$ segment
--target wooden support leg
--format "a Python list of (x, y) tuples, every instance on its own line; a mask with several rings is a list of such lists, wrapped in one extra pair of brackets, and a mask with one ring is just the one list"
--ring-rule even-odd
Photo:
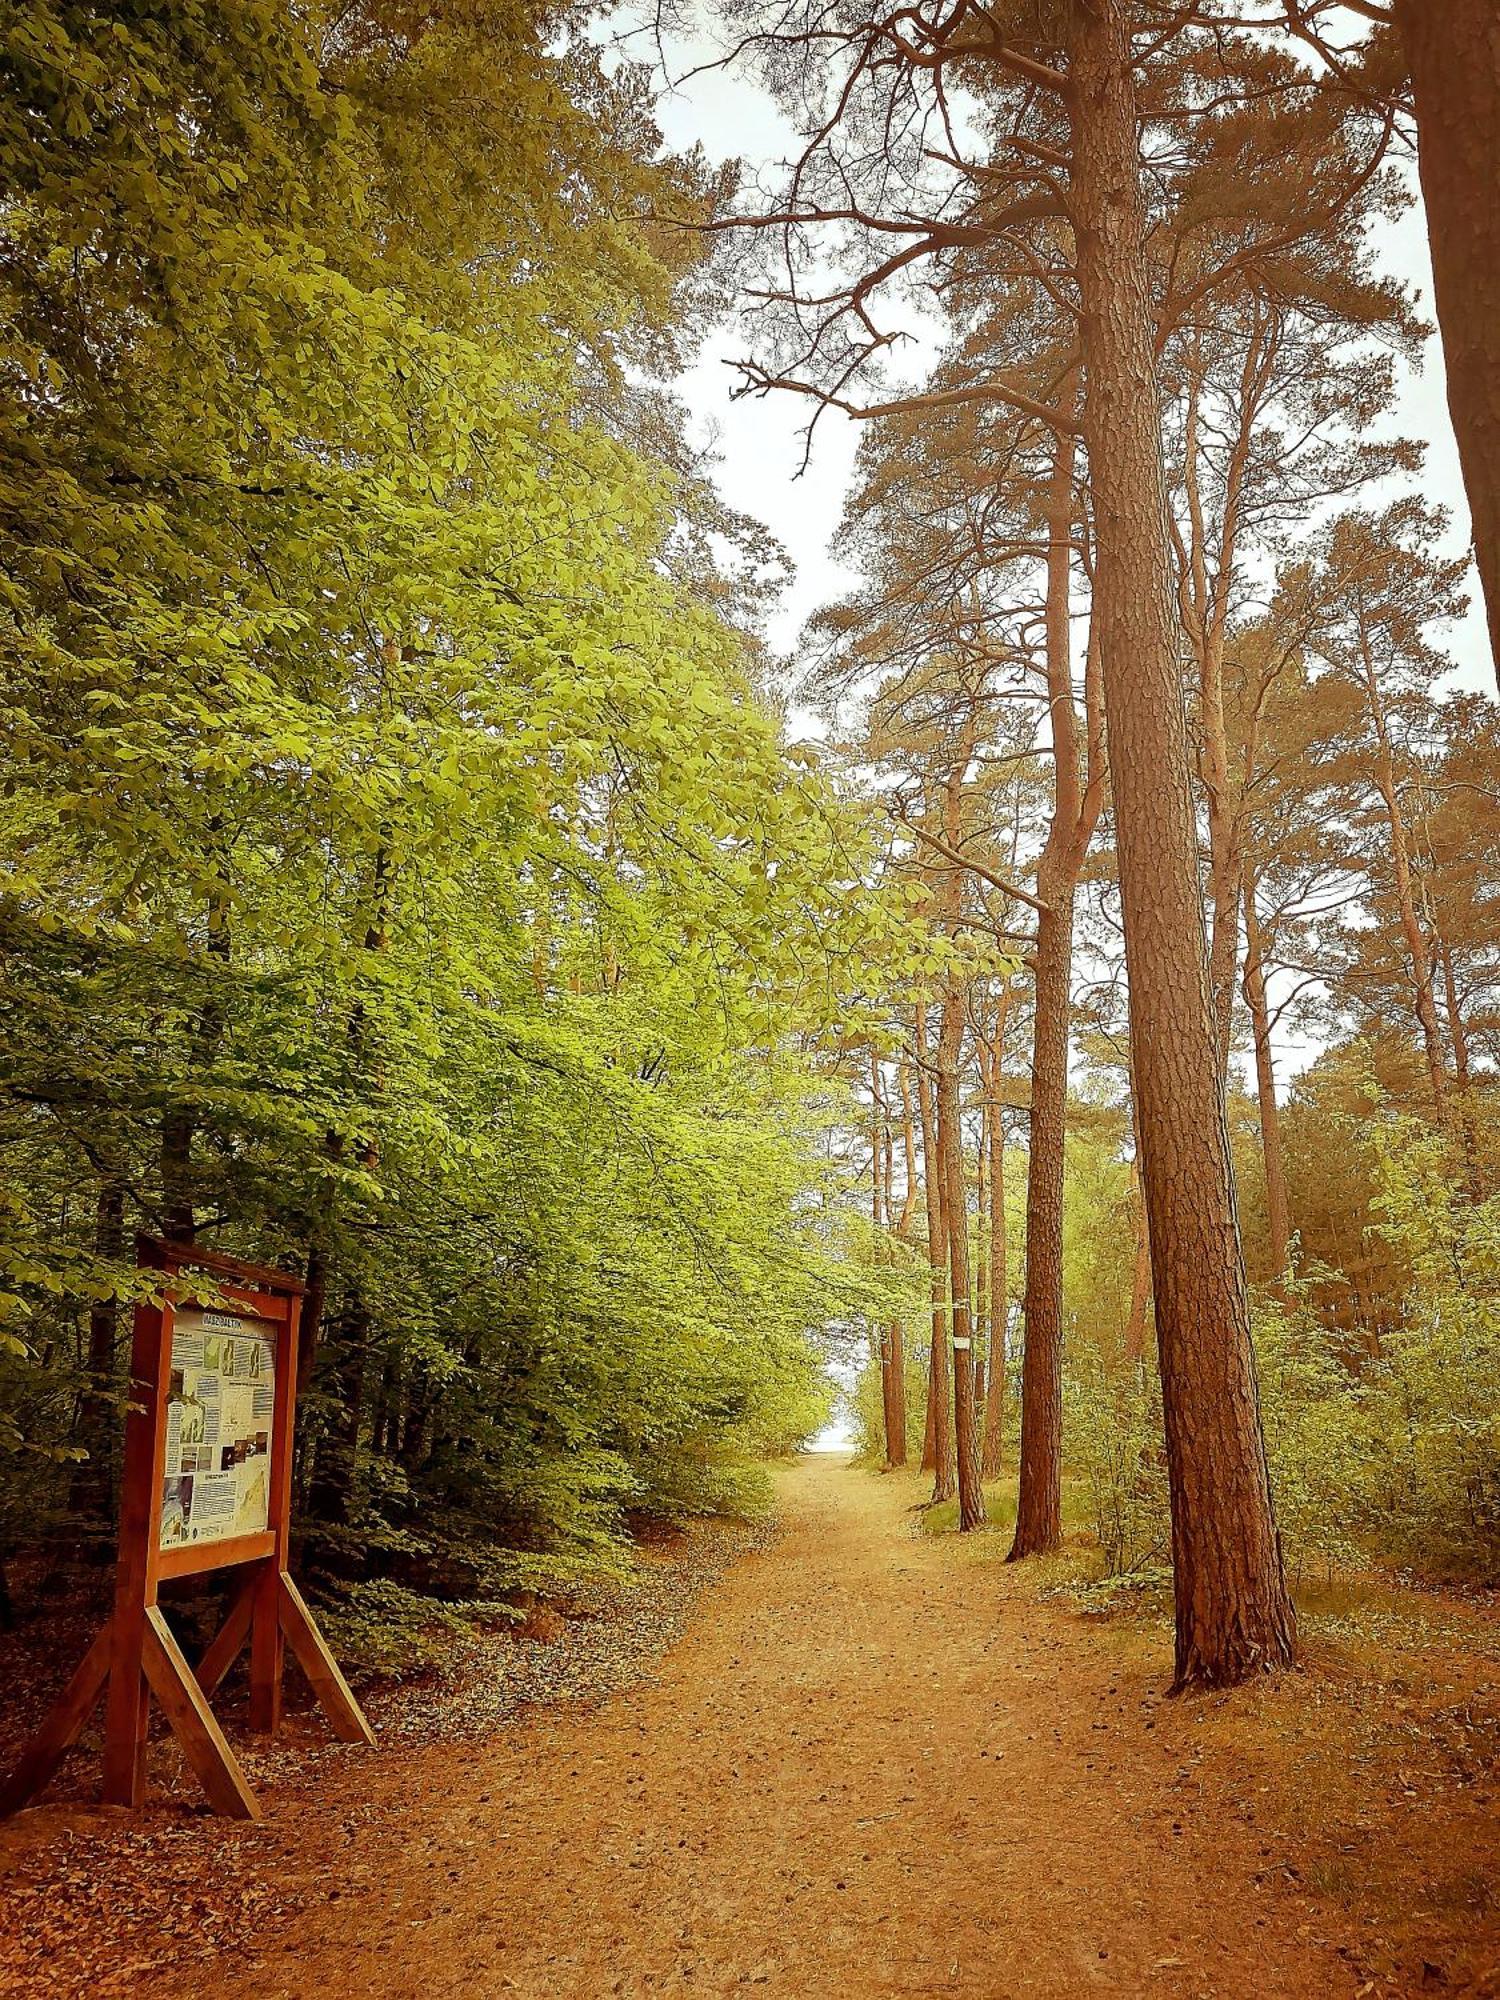
[(374, 1734), (289, 1574), (279, 1573), (279, 1612), (286, 1638), (338, 1737), (341, 1741), (375, 1743)]
[(280, 1612), (281, 1574), (277, 1561), (267, 1561), (252, 1582), (251, 1658), (250, 1663), (250, 1726), (257, 1731), (274, 1736), (280, 1727), (284, 1660), (284, 1639)]
[(252, 1576), (243, 1583), (232, 1604), (224, 1623), (196, 1666), (195, 1677), (205, 1697), (211, 1697), (237, 1658), (249, 1635), (258, 1577)]
[(146, 1748), (149, 1714), (149, 1691), (142, 1671), (146, 1612), (143, 1604), (126, 1604), (118, 1592), (111, 1628), (112, 1637), (103, 1762), (103, 1798), (106, 1803), (138, 1809), (144, 1801)]
[(101, 1693), (111, 1664), (112, 1624), (106, 1622), (4, 1786), (0, 1791), (0, 1819), (14, 1812), (43, 1791), (76, 1738)]
[(259, 1819), (260, 1807), (158, 1605), (147, 1608), (143, 1653), (144, 1670), (151, 1689), (181, 1743), (214, 1809), (230, 1818)]

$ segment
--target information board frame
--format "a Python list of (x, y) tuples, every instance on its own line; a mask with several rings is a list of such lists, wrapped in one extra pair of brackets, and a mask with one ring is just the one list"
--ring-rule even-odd
[[(137, 1808), (144, 1799), (149, 1705), (154, 1695), (217, 1812), (241, 1819), (260, 1816), (256, 1800), (208, 1702), (248, 1641), (251, 1729), (273, 1736), (280, 1727), (285, 1648), (289, 1644), (340, 1740), (373, 1743), (373, 1734), (291, 1577), (289, 1568), (294, 1427), (303, 1282), (293, 1276), (214, 1252), (143, 1236), (137, 1242), (138, 1264), (161, 1277), (154, 1297), (138, 1304), (134, 1314), (113, 1613), (0, 1794), (0, 1815), (13, 1811), (43, 1790), (105, 1689), (104, 1801)], [(190, 1282), (195, 1272), (206, 1278), (211, 1310), (235, 1309), (274, 1328), (275, 1351), (266, 1528), (260, 1531), (163, 1547), (160, 1543), (174, 1331), (179, 1311), (204, 1303)], [(194, 1669), (188, 1664), (159, 1606), (161, 1583), (223, 1568), (244, 1571), (223, 1626)]]

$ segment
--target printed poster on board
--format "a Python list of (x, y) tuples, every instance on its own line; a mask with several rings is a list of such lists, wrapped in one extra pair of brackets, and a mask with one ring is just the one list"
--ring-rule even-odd
[(171, 1352), (160, 1540), (163, 1549), (263, 1532), (268, 1527), (271, 1431), (275, 1397), (276, 1330), (270, 1322), (248, 1315), (183, 1306), (175, 1313)]

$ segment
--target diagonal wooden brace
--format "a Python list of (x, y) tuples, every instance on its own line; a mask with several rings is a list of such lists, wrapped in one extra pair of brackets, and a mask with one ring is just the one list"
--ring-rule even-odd
[(206, 1698), (211, 1697), (239, 1655), (249, 1635), (255, 1596), (256, 1578), (252, 1575), (241, 1586), (219, 1631), (201, 1657), (195, 1669), (195, 1677)]
[(284, 1635), (340, 1741), (374, 1744), (375, 1736), (291, 1577), (283, 1570), (279, 1576), (279, 1617)]
[(146, 1680), (184, 1749), (214, 1809), (230, 1818), (259, 1819), (261, 1810), (187, 1660), (171, 1632), (159, 1605), (147, 1607), (142, 1662)]
[(0, 1793), (0, 1819), (15, 1812), (43, 1791), (77, 1737), (99, 1697), (109, 1671), (112, 1642), (112, 1620), (104, 1625)]

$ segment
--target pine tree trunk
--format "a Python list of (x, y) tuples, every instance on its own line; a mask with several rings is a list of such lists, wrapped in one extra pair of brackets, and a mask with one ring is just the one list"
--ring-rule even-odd
[(1468, 1037), (1463, 1018), (1454, 963), (1451, 949), (1445, 939), (1439, 938), (1439, 952), (1444, 978), (1445, 1007), (1448, 1019), (1456, 1082), (1460, 1091), (1467, 1092), (1471, 1084), (1471, 1063)]
[(892, 1469), (904, 1467), (907, 1462), (905, 1363), (903, 1330), (900, 1321), (892, 1321), (885, 1333), (886, 1360), (884, 1413), (887, 1465)]
[[(952, 1393), (947, 1308), (947, 1218), (943, 1174), (936, 1138), (932, 1086), (925, 1068), (918, 1068), (918, 1113), (926, 1200), (930, 1267), (932, 1348), (930, 1360), (928, 1411), (931, 1436), (931, 1462), (924, 1449), (924, 1468), (934, 1471), (933, 1503), (938, 1504), (952, 1497), (956, 1489), (956, 1456), (952, 1417)], [(926, 1061), (925, 1005), (917, 1008), (915, 1049), (920, 1064)]]
[(1210, 848), (1209, 893), (1210, 914), (1209, 981), (1217, 1057), (1221, 1079), (1227, 1081), (1233, 1029), (1233, 1003), (1236, 967), (1239, 955), (1239, 913), (1242, 894), (1243, 866), (1236, 815), (1222, 808), (1211, 805), (1209, 813)]
[(1185, 572), (1178, 581), (1183, 623), (1197, 657), (1199, 750), (1209, 841), (1208, 891), (1210, 914), (1208, 973), (1221, 1076), (1227, 1077), (1231, 1040), (1243, 860), (1243, 791), (1232, 772), (1225, 712), (1224, 684), (1229, 620), (1245, 478), (1251, 455), (1258, 403), (1252, 388), (1262, 352), (1259, 316), (1244, 359), (1237, 424), (1227, 438), (1214, 429), (1214, 445), (1222, 454), (1223, 488), (1216, 573), (1210, 571), (1210, 536), (1198, 470), (1204, 435), (1199, 400), (1207, 373), (1206, 344), (1200, 335), (1192, 343), (1184, 444), (1184, 485), (1188, 521)]
[(1036, 875), (1040, 910), (1035, 947), (1032, 1075), (1017, 1520), (1009, 1561), (1047, 1552), (1061, 1542), (1061, 1504), (1063, 1286), (1062, 1241), (1074, 902), (1081, 853), (1079, 843), (1080, 790), (1072, 686), (1070, 599), (1075, 444), (1068, 438), (1057, 445), (1050, 489), (1046, 605), (1046, 651), (1054, 761), (1054, 813)]
[(1446, 1114), (1448, 1090), (1445, 1054), (1436, 1009), (1433, 974), (1436, 954), (1419, 917), (1411, 868), (1409, 839), (1396, 782), (1394, 759), (1374, 669), (1366, 656), (1367, 691), (1377, 738), (1376, 783), (1386, 810), (1397, 911), (1406, 948), (1415, 1015), (1419, 1026), (1433, 1099), (1440, 1116)]
[(991, 1324), (989, 1294), (989, 1262), (986, 1252), (987, 1221), (988, 1137), (990, 1115), (984, 1055), (976, 1034), (976, 1064), (980, 1079), (980, 1123), (976, 1161), (974, 1227), (970, 1250), (974, 1279), (974, 1326), (976, 1421), (982, 1438), (985, 1415)]
[(937, 1465), (936, 1418), (940, 1392), (937, 1348), (933, 1347), (929, 1352), (929, 1358), (924, 1419), (924, 1435), (919, 1467), (920, 1472), (934, 1472)]
[(952, 1299), (954, 1411), (960, 1531), (966, 1532), (983, 1525), (986, 1515), (980, 1468), (979, 1431), (975, 1394), (971, 1323), (967, 1203), (963, 1175), (963, 1154), (958, 1069), (964, 1023), (963, 990), (951, 979), (945, 991), (938, 1047), (937, 1116), (939, 1158), (943, 1169), (944, 1206)]
[[(878, 1337), (882, 1396), (882, 1416), (886, 1466), (892, 1469), (906, 1464), (904, 1354), (900, 1322), (889, 1325)], [(891, 1139), (887, 1105), (882, 1086), (879, 1059), (871, 1052), (872, 1130), (872, 1221), (878, 1247), (882, 1231), (890, 1227), (893, 1171)]]
[(1135, 1196), (1136, 1212), (1135, 1253), (1132, 1278), (1132, 1292), (1124, 1345), (1126, 1361), (1134, 1367), (1144, 1360), (1146, 1319), (1150, 1296), (1150, 1252), (1138, 1168), (1132, 1162), (1132, 1184)]
[[(908, 1405), (903, 1324), (899, 1319), (892, 1321), (887, 1331), (890, 1355), (891, 1402), (886, 1411), (888, 1462), (892, 1469), (904, 1468), (908, 1461)], [(905, 1180), (901, 1204), (893, 1232), (903, 1244), (907, 1239), (915, 1198), (917, 1176), (912, 1111), (905, 1061), (899, 1063), (897, 1077), (902, 1109), (902, 1134)], [(889, 1218), (892, 1193), (887, 1189), (887, 1214)]]
[(1176, 1621), (1176, 1686), (1228, 1684), (1292, 1660), (1295, 1641), (1262, 1439), (1228, 1136), (1210, 997), (1187, 732), (1173, 594), (1129, 12), (1122, 0), (1073, 0), (1063, 18), (1070, 65), (1071, 209), (1077, 246), (1087, 398), (1085, 423), (1096, 516), (1095, 627), (1101, 647), (1130, 1000), (1132, 1053), (1155, 1292), (1171, 1503)]
[(1453, 1059), (1456, 1090), (1455, 1105), (1465, 1157), (1469, 1192), (1476, 1202), (1487, 1200), (1490, 1190), (1479, 1141), (1478, 1113), (1472, 1090), (1472, 1073), (1469, 1038), (1464, 1020), (1453, 953), (1446, 939), (1439, 930), (1435, 935), (1444, 981), (1444, 1002)]
[(1500, 11), (1493, 0), (1396, 0), (1396, 17), (1411, 74), (1418, 132), (1419, 172), (1433, 263), (1435, 303), (1442, 339), (1449, 403), (1466, 488), (1494, 661), (1500, 675), (1500, 201), (1496, 187), (1496, 162), (1500, 155)]
[[(872, 1047), (870, 1054), (871, 1115), (870, 1138), (872, 1253), (877, 1263), (881, 1258), (881, 1237), (885, 1224), (882, 1161), (881, 1124), (883, 1109), (878, 1057)], [(880, 1373), (883, 1439), (885, 1462), (890, 1465), (892, 1415), (892, 1390), (889, 1345), (884, 1331), (873, 1331), (874, 1355)]]
[(1021, 1371), (1021, 1418), (1017, 1522), (1009, 1560), (1050, 1552), (1061, 1541), (1062, 1241), (1073, 890), (1070, 880), (1044, 884), (1038, 883), (1049, 908), (1038, 917), (1035, 958), (1031, 1133), (1028, 1168), (1024, 1328)]
[(1291, 1227), (1276, 1091), (1268, 999), (1264, 974), (1264, 947), (1255, 904), (1255, 882), (1247, 877), (1244, 887), (1244, 908), (1247, 946), (1243, 988), (1252, 1023), (1271, 1260), (1274, 1275), (1279, 1281), (1287, 1273)]
[(1008, 1288), (1004, 1145), (1002, 1106), (1003, 1055), (1008, 989), (1002, 986), (997, 1008), (996, 1038), (986, 1077), (986, 1088), (991, 1100), (991, 1117), (987, 1135), (989, 1152), (989, 1257), (990, 1335), (988, 1388), (985, 1402), (981, 1473), (985, 1480), (997, 1479), (1003, 1470), (1003, 1434), (1007, 1360)]

